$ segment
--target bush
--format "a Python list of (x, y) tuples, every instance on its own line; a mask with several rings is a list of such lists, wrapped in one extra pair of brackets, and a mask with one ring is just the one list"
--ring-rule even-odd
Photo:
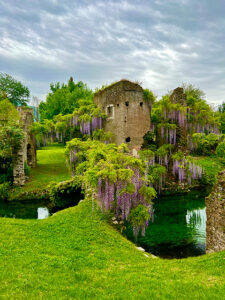
[(65, 207), (71, 204), (77, 205), (82, 198), (83, 200), (83, 196), (81, 193), (81, 183), (77, 176), (71, 179), (63, 182), (57, 183), (53, 182), (48, 186), (49, 190), (49, 196), (53, 206), (60, 207)]
[(7, 200), (8, 198), (10, 186), (10, 183), (6, 182), (2, 184), (0, 184), (0, 200)]
[(216, 155), (219, 157), (225, 158), (225, 142), (222, 142), (217, 146), (216, 151)]

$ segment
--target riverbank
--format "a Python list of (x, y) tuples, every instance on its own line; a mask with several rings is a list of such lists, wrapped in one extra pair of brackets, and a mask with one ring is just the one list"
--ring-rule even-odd
[(224, 282), (225, 252), (178, 260), (165, 260), (158, 258), (146, 257), (144, 253), (136, 249), (135, 245), (128, 241), (118, 232), (106, 223), (101, 213), (96, 210), (92, 213), (90, 202), (84, 201), (77, 206), (64, 210), (45, 220), (25, 220), (1, 218), (0, 227), (0, 265), (1, 269), (0, 278), (1, 282), (0, 293), (2, 299), (114, 299), (222, 299), (225, 292)]

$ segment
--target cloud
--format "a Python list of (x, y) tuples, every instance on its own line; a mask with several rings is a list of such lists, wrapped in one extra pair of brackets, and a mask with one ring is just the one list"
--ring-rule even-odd
[(0, 0), (1, 5), (0, 22), (0, 70), (16, 77), (29, 87), (33, 95), (42, 96), (48, 92), (50, 83), (58, 81), (65, 82), (72, 75), (75, 80), (82, 80), (93, 88), (122, 78), (126, 78), (143, 82), (143, 86), (152, 90), (159, 96), (185, 82), (194, 84), (205, 91), (208, 101), (220, 104), (225, 98), (225, 90), (223, 80), (225, 76), (225, 58), (224, 54), (225, 40), (225, 21), (224, 17), (225, 5), (223, 1), (218, 1), (214, 3), (210, 0), (201, 1), (197, 2), (193, 0), (170, 0), (166, 1), (158, 0), (151, 1), (143, 0), (116, 0), (112, 1), (94, 0), (72, 1), (44, 0), (4, 1)]

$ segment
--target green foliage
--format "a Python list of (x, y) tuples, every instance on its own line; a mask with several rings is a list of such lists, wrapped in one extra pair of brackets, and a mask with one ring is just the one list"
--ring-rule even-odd
[(156, 135), (154, 131), (148, 131), (144, 136), (143, 138), (144, 140), (142, 147), (142, 149), (146, 149), (147, 148), (153, 151), (156, 149)]
[(150, 204), (152, 199), (156, 198), (157, 194), (154, 188), (146, 186), (147, 185), (142, 185), (142, 186), (139, 190), (139, 194), (142, 195), (145, 201)]
[(137, 227), (142, 225), (146, 222), (150, 220), (150, 216), (148, 210), (144, 205), (140, 204), (139, 205), (132, 209), (130, 214), (129, 216), (129, 220), (131, 224), (133, 227)]
[(220, 142), (222, 143), (219, 143), (216, 149), (216, 155), (219, 157), (225, 158), (225, 142)]
[(23, 105), (27, 105), (28, 99), (30, 95), (29, 89), (25, 86), (19, 81), (15, 80), (12, 76), (8, 75), (9, 74), (0, 73), (0, 92), (1, 90), (0, 97), (0, 101), (6, 98), (7, 97), (10, 102), (14, 105), (16, 106)]
[(21, 145), (22, 139), (23, 141), (24, 135), (23, 131), (20, 127), (12, 126), (7, 126), (3, 127), (0, 127), (0, 158), (5, 159), (14, 159)]
[(72, 200), (74, 201), (76, 197), (77, 203), (83, 198), (81, 195), (81, 186), (82, 182), (78, 176), (76, 176), (69, 180), (57, 183), (55, 182), (50, 183), (48, 187), (47, 186), (48, 189), (49, 197), (51, 201), (53, 206), (58, 207), (65, 207)]
[(152, 91), (151, 91), (148, 89), (144, 89), (143, 92), (144, 100), (149, 103), (153, 103), (152, 104), (156, 101), (156, 98)]
[(220, 159), (216, 157), (198, 157), (197, 162), (204, 170), (203, 176), (201, 180), (201, 183), (205, 185), (207, 187), (205, 188), (210, 187), (216, 182), (218, 174), (221, 171), (225, 168), (225, 163), (223, 159)]
[(172, 159), (175, 160), (180, 161), (184, 159), (185, 157), (184, 153), (181, 151), (180, 151), (176, 152), (176, 153), (172, 155)]
[(0, 200), (7, 200), (8, 198), (10, 186), (10, 183), (6, 182), (1, 184), (0, 185)]
[(41, 120), (48, 119), (53, 119), (53, 117), (60, 114), (64, 115), (67, 114), (71, 114), (75, 108), (79, 108), (79, 100), (82, 99), (88, 100), (91, 104), (92, 102), (93, 92), (81, 81), (75, 83), (71, 77), (67, 84), (60, 84), (59, 82), (54, 85), (52, 83), (50, 86), (50, 93), (47, 95), (46, 102), (41, 102), (39, 106), (39, 110), (41, 118)]
[(0, 182), (3, 182), (7, 180), (12, 181), (13, 176), (11, 171), (13, 166), (13, 164), (16, 159), (18, 151), (20, 148), (24, 137), (24, 133), (20, 125), (19, 120), (19, 116), (18, 112), (11, 102), (7, 99), (3, 99), (5, 100), (0, 101), (0, 169), (1, 177)]
[(164, 157), (171, 152), (174, 146), (170, 144), (163, 144), (162, 146), (157, 149), (156, 154), (157, 156), (162, 158)]
[(223, 135), (219, 135), (212, 133), (211, 133), (207, 135), (203, 133), (196, 133), (192, 135), (192, 140), (194, 147), (193, 152), (199, 155), (210, 155), (215, 154), (216, 149), (220, 141), (224, 139), (224, 137)]
[(20, 120), (19, 114), (15, 107), (14, 106), (8, 99), (3, 99), (5, 100), (0, 101), (0, 126), (11, 125), (15, 124), (14, 125), (19, 123), (19, 118)]
[(152, 159), (153, 158), (155, 154), (152, 150), (146, 149), (139, 151), (140, 158), (144, 161), (148, 161)]
[(192, 107), (195, 102), (201, 102), (203, 98), (204, 100), (205, 94), (201, 89), (200, 89), (191, 84), (183, 84), (182, 86), (187, 97), (187, 105)]
[(148, 174), (149, 180), (153, 185), (158, 184), (161, 180), (163, 174), (164, 176), (167, 172), (167, 171), (166, 167), (156, 164), (156, 165), (152, 166), (154, 165), (149, 166), (148, 170)]

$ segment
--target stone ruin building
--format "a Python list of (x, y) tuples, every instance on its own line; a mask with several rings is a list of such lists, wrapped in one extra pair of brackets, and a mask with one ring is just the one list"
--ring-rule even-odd
[(143, 137), (150, 129), (150, 104), (144, 101), (143, 90), (139, 84), (131, 82), (127, 80), (122, 80), (115, 83), (96, 93), (94, 97), (95, 104), (103, 109), (107, 115), (107, 119), (103, 121), (103, 128), (107, 131), (111, 131), (114, 135), (116, 144), (127, 143), (129, 148), (135, 156), (140, 149), (143, 143)]
[[(135, 156), (143, 143), (143, 137), (150, 129), (150, 104), (144, 101), (143, 94), (143, 90), (141, 86), (127, 80), (121, 80), (100, 91), (95, 94), (94, 99), (95, 104), (103, 109), (107, 115), (107, 119), (103, 121), (103, 130), (110, 131), (114, 134), (116, 144), (127, 143), (129, 148)], [(224, 208), (225, 190), (225, 172), (223, 172), (222, 178), (214, 188), (211, 195), (206, 200), (207, 222), (207, 237), (206, 252), (212, 252), (219, 251), (225, 249), (225, 235), (224, 231), (225, 225), (225, 212)], [(177, 125), (176, 136), (176, 142), (175, 151), (181, 151), (188, 155), (187, 141), (188, 133), (186, 123), (187, 125), (187, 117), (185, 109), (187, 105), (186, 96), (183, 89), (179, 87), (174, 90), (170, 96), (171, 103), (179, 104), (184, 107), (183, 113), (178, 116), (178, 112), (171, 116), (170, 120)], [(159, 146), (166, 142), (163, 138), (159, 142)]]
[(223, 171), (218, 175), (218, 180), (215, 184), (211, 193), (206, 199), (206, 212), (207, 216), (206, 229), (206, 252), (209, 253), (218, 251), (225, 250), (225, 171)]
[(36, 167), (36, 147), (35, 138), (33, 134), (30, 132), (29, 126), (32, 125), (33, 121), (33, 110), (29, 108), (23, 107), (18, 107), (17, 109), (19, 113), (21, 121), (23, 125), (23, 129), (25, 134), (25, 137), (18, 152), (16, 162), (14, 163), (13, 174), (14, 180), (14, 184), (19, 186), (24, 185), (26, 179), (24, 166), (26, 161), (29, 167)]

